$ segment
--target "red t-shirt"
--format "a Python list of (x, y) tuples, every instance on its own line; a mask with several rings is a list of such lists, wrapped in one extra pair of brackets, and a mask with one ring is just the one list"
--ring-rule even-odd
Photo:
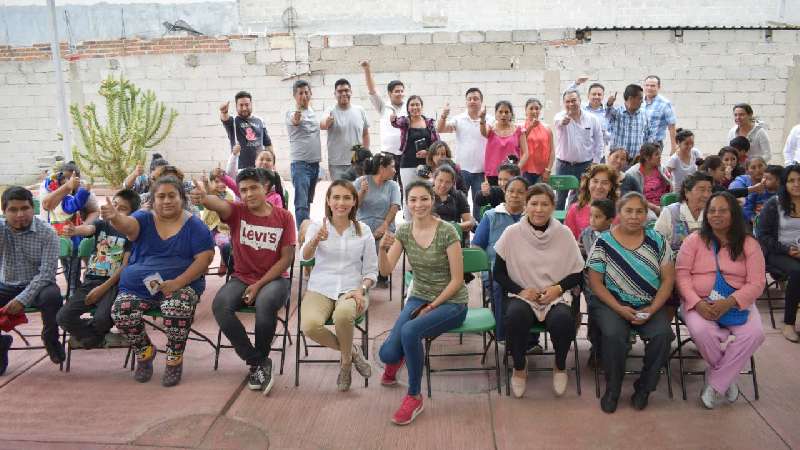
[[(224, 222), (229, 225), (234, 261), (234, 276), (249, 285), (256, 282), (280, 259), (281, 251), (284, 247), (296, 244), (296, 236), (294, 219), (291, 213), (285, 209), (273, 207), (271, 213), (267, 216), (258, 216), (251, 213), (244, 204), (237, 202), (229, 202), (232, 207), (232, 213)], [(282, 276), (287, 277), (286, 271)]]

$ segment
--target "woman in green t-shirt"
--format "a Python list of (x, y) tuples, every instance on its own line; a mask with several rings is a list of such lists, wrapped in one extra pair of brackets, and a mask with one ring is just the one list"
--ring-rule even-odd
[(415, 279), (406, 303), (388, 338), (381, 347), (379, 357), (386, 365), (382, 378), (382, 385), (396, 385), (396, 374), (405, 361), (408, 370), (409, 388), (400, 407), (391, 420), (398, 425), (407, 425), (423, 410), (422, 398), (420, 394), (424, 352), (421, 340), (425, 337), (434, 337), (462, 324), (467, 314), (468, 293), (464, 283), (462, 254), (458, 234), (452, 225), (432, 215), (434, 191), (426, 181), (415, 181), (408, 185), (405, 192), (406, 204), (413, 220), (398, 227), (396, 237), (387, 231), (380, 243), (379, 266), (381, 275), (389, 276), (404, 250), (414, 272)]

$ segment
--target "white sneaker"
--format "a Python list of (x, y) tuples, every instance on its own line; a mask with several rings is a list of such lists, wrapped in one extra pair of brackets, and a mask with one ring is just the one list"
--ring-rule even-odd
[(567, 387), (568, 379), (568, 374), (566, 370), (559, 370), (555, 368), (553, 370), (553, 389), (556, 396), (562, 396), (565, 392)]
[(792, 342), (796, 342), (800, 341), (800, 337), (795, 329), (795, 325), (791, 324), (785, 324), (782, 330), (783, 336), (788, 340)]
[(523, 397), (526, 389), (527, 381), (527, 360), (525, 366), (522, 376), (516, 376), (513, 372), (511, 378), (511, 390), (514, 397), (519, 398)]
[(716, 405), (718, 394), (711, 385), (705, 385), (701, 393), (700, 398), (701, 402), (706, 409), (714, 409)]
[(726, 391), (725, 394), (726, 398), (729, 403), (735, 403), (739, 396), (739, 390), (738, 386), (734, 381), (729, 387)]

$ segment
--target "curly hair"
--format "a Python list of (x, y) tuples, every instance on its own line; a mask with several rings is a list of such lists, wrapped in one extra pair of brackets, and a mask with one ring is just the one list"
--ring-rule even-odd
[(592, 199), (589, 190), (590, 180), (598, 174), (601, 173), (606, 173), (609, 179), (610, 185), (608, 196), (607, 198), (616, 203), (618, 196), (617, 189), (619, 184), (618, 180), (619, 174), (615, 169), (605, 164), (594, 164), (582, 175), (578, 195), (578, 207), (582, 208), (590, 204)]

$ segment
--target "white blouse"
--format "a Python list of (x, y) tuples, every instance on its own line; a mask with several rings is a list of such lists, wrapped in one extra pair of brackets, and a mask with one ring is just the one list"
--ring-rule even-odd
[[(361, 235), (357, 236), (355, 226), (351, 223), (341, 236), (332, 224), (328, 222), (328, 239), (320, 242), (314, 254), (315, 264), (311, 272), (308, 283), (308, 289), (335, 300), (342, 294), (361, 287), (362, 280), (366, 279), (377, 280), (378, 264), (375, 241), (369, 227), (362, 222), (358, 222), (361, 230)], [(313, 221), (308, 228), (303, 249), (310, 244), (322, 225), (319, 221)]]

